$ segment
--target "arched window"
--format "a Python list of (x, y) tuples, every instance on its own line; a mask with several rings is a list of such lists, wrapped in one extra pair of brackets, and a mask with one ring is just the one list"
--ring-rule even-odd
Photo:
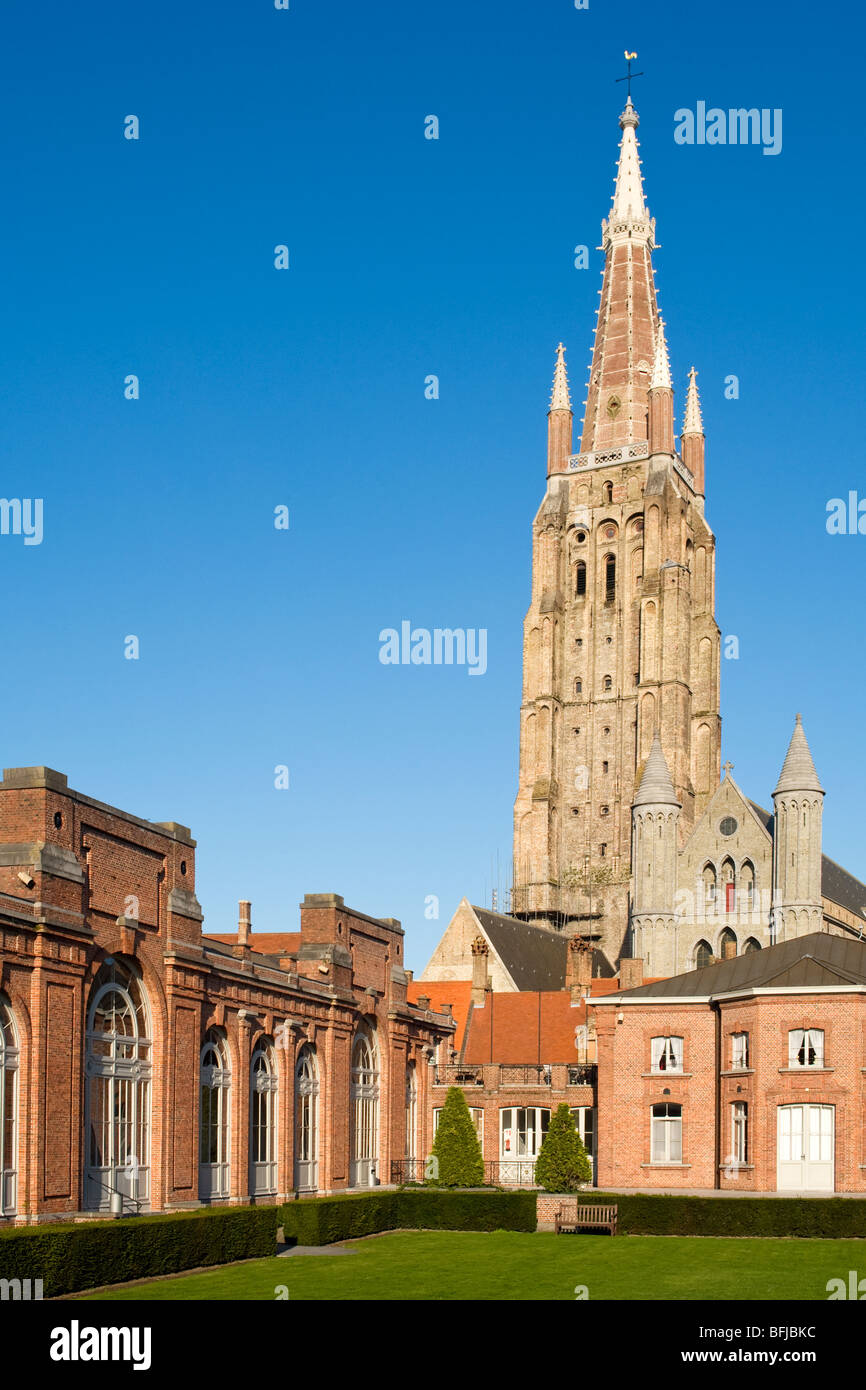
[(274, 1194), (277, 1190), (277, 1167), (276, 1156), (277, 1134), (277, 1099), (278, 1081), (273, 1049), (269, 1040), (261, 1039), (252, 1055), (250, 1100), (251, 1114), (251, 1195)]
[(416, 1073), (414, 1065), (410, 1064), (407, 1068), (406, 1077), (406, 1137), (405, 1156), (407, 1160), (414, 1161), (417, 1157), (417, 1092)]
[(737, 954), (737, 937), (731, 929), (727, 928), (721, 933), (720, 942), (720, 953), (721, 959), (728, 959)]
[(230, 1196), (230, 1113), (231, 1073), (225, 1039), (213, 1028), (207, 1035), (201, 1054), (200, 1081), (200, 1140), (199, 1195), (201, 1200)]
[(604, 565), (605, 585), (605, 603), (610, 604), (614, 602), (616, 591), (616, 561), (614, 555), (608, 555), (605, 559)]
[(610, 691), (612, 688), (612, 677), (609, 675), (605, 675), (603, 679), (603, 687), (604, 691)]
[(714, 865), (708, 864), (703, 869), (702, 876), (704, 895), (704, 902), (707, 910), (714, 910), (716, 901), (716, 875)]
[(731, 912), (735, 910), (736, 902), (735, 871), (734, 863), (729, 857), (722, 862), (721, 875), (723, 887), (723, 904), (725, 912)]
[(712, 964), (713, 956), (712, 949), (709, 943), (705, 940), (700, 940), (696, 945), (694, 949), (694, 964), (696, 969), (701, 969)]
[(761, 945), (754, 937), (750, 937), (745, 942), (743, 948), (743, 954), (761, 950)]
[(13, 1215), (17, 1208), (17, 1116), (19, 1051), (17, 1034), (10, 1007), (0, 995), (0, 1215)]
[(354, 1187), (372, 1187), (377, 1177), (379, 1077), (375, 1040), (366, 1032), (358, 1032), (352, 1050), (352, 1159), (350, 1171), (350, 1185)]
[(749, 913), (754, 907), (755, 899), (755, 878), (754, 869), (750, 861), (745, 861), (740, 871), (740, 891), (742, 904)]
[(606, 505), (612, 503), (613, 489), (613, 484), (610, 482), (605, 482), (602, 489), (603, 501)]
[(112, 1195), (120, 1193), (123, 1211), (134, 1212), (149, 1201), (152, 1045), (146, 998), (138, 975), (124, 965), (109, 958), (101, 967), (92, 986), (86, 1024), (86, 1087), (85, 1108), (87, 1128), (84, 1205), (89, 1210), (110, 1209)]
[(318, 1124), (319, 1080), (315, 1049), (307, 1043), (299, 1053), (295, 1074), (296, 1096), (295, 1145), (295, 1188), (299, 1191), (315, 1191), (318, 1187)]
[(582, 678), (576, 678), (574, 686), (576, 695), (582, 694)]
[(585, 595), (586, 591), (586, 563), (582, 560), (577, 562), (575, 574), (576, 572), (575, 592), (577, 597), (581, 597)]

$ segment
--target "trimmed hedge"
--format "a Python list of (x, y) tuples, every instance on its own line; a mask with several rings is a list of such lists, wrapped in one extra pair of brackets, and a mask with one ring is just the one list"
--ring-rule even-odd
[(303, 1245), (321, 1245), (395, 1229), (424, 1229), (490, 1231), (497, 1230), (536, 1231), (536, 1197), (534, 1192), (476, 1192), (456, 1190), (413, 1189), (304, 1199), (285, 1204), (279, 1209), (285, 1238)]
[(42, 1279), (44, 1298), (76, 1292), (99, 1286), (257, 1257), (276, 1255), (278, 1207), (213, 1208), (173, 1214), (137, 1217), (104, 1222), (56, 1223), (0, 1230), (0, 1278)]
[(624, 1234), (830, 1238), (866, 1238), (866, 1200), (838, 1198), (771, 1198), (756, 1196), (709, 1198), (683, 1195), (602, 1193), (593, 1191), (580, 1194), (581, 1203), (615, 1203), (618, 1207), (618, 1229)]

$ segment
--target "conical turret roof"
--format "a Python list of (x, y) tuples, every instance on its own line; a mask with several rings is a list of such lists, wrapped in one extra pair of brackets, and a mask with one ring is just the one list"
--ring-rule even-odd
[(571, 404), (567, 372), (564, 356), (565, 348), (561, 341), (557, 348), (557, 353), (549, 411), (560, 410), (571, 411)]
[(653, 737), (652, 745), (634, 801), (635, 806), (650, 804), (679, 805), (667, 763), (663, 753), (658, 732)]
[(823, 793), (824, 790), (820, 784), (802, 724), (802, 716), (798, 713), (787, 753), (774, 794), (793, 791), (811, 791)]

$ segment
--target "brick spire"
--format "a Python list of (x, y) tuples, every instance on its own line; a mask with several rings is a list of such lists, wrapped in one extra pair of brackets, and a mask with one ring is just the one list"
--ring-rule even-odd
[(651, 254), (655, 243), (655, 224), (645, 203), (636, 131), (639, 119), (630, 97), (618, 121), (623, 131), (610, 217), (602, 222), (603, 248), (606, 260), (580, 452), (594, 452), (648, 439), (648, 392), (656, 345), (658, 314)]
[(561, 341), (558, 346), (548, 418), (548, 475), (562, 472), (566, 466), (566, 460), (571, 452), (573, 419), (568, 380), (564, 357), (565, 349)]

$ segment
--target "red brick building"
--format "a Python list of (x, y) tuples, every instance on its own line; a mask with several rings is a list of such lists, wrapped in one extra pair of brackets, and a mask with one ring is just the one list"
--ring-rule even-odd
[(684, 974), (593, 1000), (598, 1043), (598, 1184), (612, 1189), (866, 1192), (866, 1110), (866, 943), (824, 932), (813, 933)]
[(238, 934), (206, 937), (195, 892), (195, 843), (184, 825), (151, 823), (70, 790), (65, 775), (41, 767), (5, 770), (0, 795), (0, 1221), (22, 1222), (111, 1210), (171, 1210), (211, 1202), (274, 1202), (296, 1191), (332, 1191), (387, 1182), (392, 1161), (422, 1155), (432, 1056), (437, 1045), (454, 1031), (452, 1019), (408, 1002), (401, 924), (352, 910), (335, 894), (305, 896), (298, 933), (252, 934), (249, 904), (242, 902)]

